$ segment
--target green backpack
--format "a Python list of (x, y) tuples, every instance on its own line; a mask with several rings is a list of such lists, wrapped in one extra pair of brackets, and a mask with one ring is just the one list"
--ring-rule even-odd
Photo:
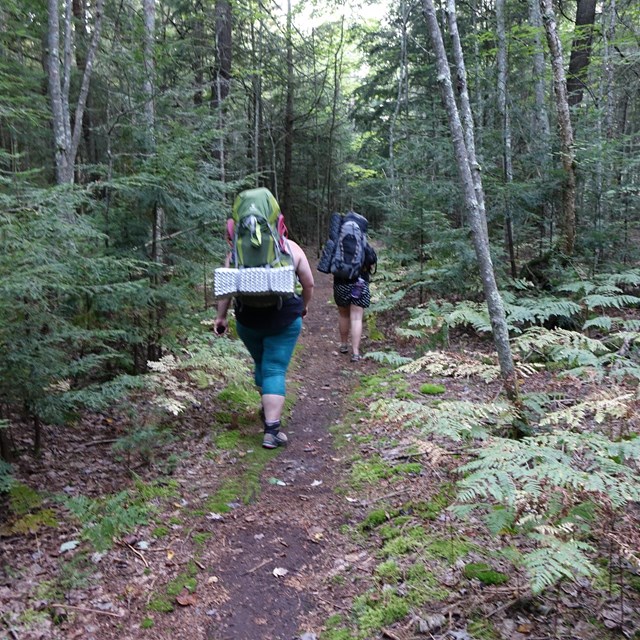
[(283, 298), (289, 297), (295, 293), (295, 275), (292, 257), (289, 253), (286, 241), (287, 230), (278, 203), (272, 193), (267, 188), (257, 188), (241, 192), (236, 198), (233, 205), (229, 228), (232, 241), (232, 263), (238, 271), (239, 283), (236, 298), (241, 304), (256, 307), (280, 306)]

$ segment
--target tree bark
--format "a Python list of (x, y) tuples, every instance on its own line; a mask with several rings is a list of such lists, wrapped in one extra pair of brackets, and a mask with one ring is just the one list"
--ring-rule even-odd
[(286, 51), (287, 76), (286, 89), (285, 119), (284, 126), (284, 150), (282, 202), (281, 204), (291, 216), (291, 190), (293, 165), (292, 167), (294, 132), (294, 73), (292, 31), (292, 13), (291, 0), (287, 1)]
[(562, 193), (563, 247), (566, 255), (570, 256), (574, 253), (576, 230), (576, 184), (574, 139), (571, 121), (565, 76), (563, 56), (561, 43), (558, 35), (556, 19), (551, 0), (540, 0), (540, 7), (551, 57), (554, 90), (560, 140), (561, 156), (561, 161), (564, 174), (564, 181)]
[(508, 99), (508, 76), (505, 13), (505, 0), (496, 0), (497, 38), (498, 42), (497, 63), (498, 68), (497, 87), (498, 110), (500, 114), (502, 122), (503, 156), (503, 176), (505, 185), (504, 204), (505, 211), (504, 216), (506, 246), (510, 262), (511, 274), (513, 278), (517, 277), (513, 235), (513, 224), (511, 212), (510, 191), (513, 178), (512, 145), (510, 117)]
[(55, 148), (54, 156), (55, 162), (56, 180), (57, 184), (71, 184), (74, 180), (74, 168), (82, 131), (83, 118), (89, 91), (90, 80), (100, 39), (104, 0), (97, 0), (96, 4), (92, 38), (87, 50), (85, 65), (75, 111), (73, 130), (71, 125), (70, 102), (71, 70), (73, 45), (71, 24), (72, 12), (71, 0), (64, 0), (64, 22), (63, 69), (60, 68), (60, 14), (58, 0), (48, 0), (48, 80)]
[[(518, 400), (517, 380), (510, 346), (504, 306), (497, 287), (488, 241), (486, 219), (477, 197), (478, 192), (483, 193), (481, 178), (476, 168), (475, 157), (471, 157), (466, 141), (473, 136), (472, 122), (467, 124), (471, 127), (471, 133), (467, 130), (465, 134), (456, 102), (446, 53), (441, 32), (432, 0), (423, 0), (423, 9), (436, 59), (437, 79), (441, 89), (444, 105), (447, 113), (456, 161), (461, 180), (466, 210), (472, 235), (493, 332), (494, 342), (498, 356), (502, 378), (508, 397), (514, 401)], [(454, 1), (449, 0), (447, 9), (450, 24), (456, 22)], [(466, 79), (463, 57), (457, 61), (459, 79), (461, 75)], [(474, 180), (474, 172), (478, 173)]]
[(574, 36), (572, 44), (567, 80), (567, 87), (569, 107), (577, 106), (583, 99), (586, 75), (590, 61), (592, 47), (594, 26), (596, 11), (596, 0), (577, 0), (577, 5)]

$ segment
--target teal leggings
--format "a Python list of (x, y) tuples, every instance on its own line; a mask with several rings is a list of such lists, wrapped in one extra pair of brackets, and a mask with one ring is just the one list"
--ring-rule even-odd
[(302, 318), (298, 318), (283, 329), (273, 330), (265, 330), (249, 328), (239, 323), (236, 325), (238, 334), (250, 353), (255, 363), (254, 379), (262, 394), (269, 394), (285, 396), (285, 375), (291, 359), (295, 345), (302, 328)]

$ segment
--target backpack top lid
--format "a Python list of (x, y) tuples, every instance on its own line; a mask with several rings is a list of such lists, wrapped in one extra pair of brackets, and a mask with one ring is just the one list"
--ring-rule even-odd
[(345, 214), (344, 222), (349, 221), (354, 221), (360, 228), (363, 234), (366, 234), (368, 229), (368, 221), (365, 217), (352, 210)]
[(281, 213), (279, 205), (272, 193), (266, 188), (256, 188), (243, 191), (237, 195), (232, 208), (232, 217), (235, 222), (238, 222), (246, 216), (255, 215), (265, 218), (272, 227), (276, 228)]

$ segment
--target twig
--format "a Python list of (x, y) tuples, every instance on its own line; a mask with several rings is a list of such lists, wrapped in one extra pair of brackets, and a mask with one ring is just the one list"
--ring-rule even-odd
[(391, 639), (392, 640), (402, 640), (400, 637), (393, 633), (389, 630), (385, 629), (382, 629), (382, 634), (383, 636)]
[(346, 611), (347, 610), (349, 610), (349, 608), (335, 603), (325, 599), (320, 596), (316, 594), (316, 597), (320, 600), (326, 604), (330, 605), (332, 607)]
[(408, 487), (392, 493), (377, 497), (367, 502), (369, 505), (383, 500), (401, 495), (410, 491), (411, 487)]
[(263, 561), (253, 568), (246, 571), (243, 575), (247, 575), (253, 573), (262, 567), (274, 560), (271, 558), (269, 558)]
[(141, 552), (137, 550), (131, 545), (127, 543), (125, 543), (127, 547), (128, 547), (138, 556), (139, 556), (147, 568), (149, 568), (149, 565), (144, 556)]
[(65, 609), (77, 610), (79, 611), (114, 617), (122, 618), (123, 616), (120, 614), (102, 610), (84, 607), (70, 605), (59, 603), (54, 603), (49, 606), (54, 607), (59, 607)]
[(484, 617), (488, 619), (496, 614), (508, 609), (519, 602), (522, 598), (515, 598), (495, 609)]
[(87, 442), (81, 444), (82, 447), (89, 447), (98, 445), (103, 444), (108, 444), (113, 443), (118, 441), (117, 437), (110, 439), (106, 439), (98, 440)]
[(193, 561), (200, 569), (204, 571), (206, 568), (203, 564), (196, 559), (193, 560)]

